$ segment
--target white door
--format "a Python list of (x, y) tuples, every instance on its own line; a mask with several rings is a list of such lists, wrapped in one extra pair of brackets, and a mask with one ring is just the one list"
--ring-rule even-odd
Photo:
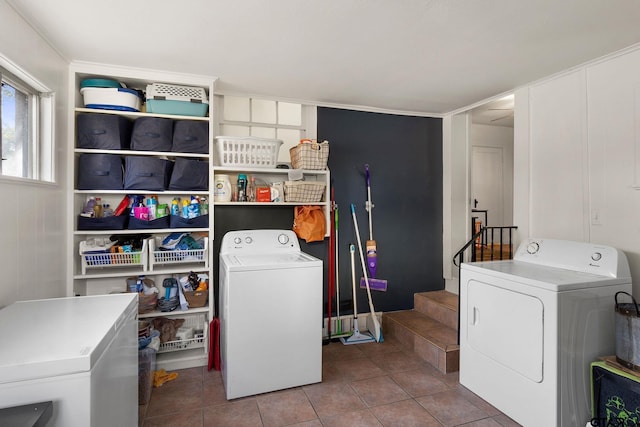
[(491, 147), (473, 146), (472, 151), (471, 180), (471, 204), (472, 208), (482, 210), (487, 210), (487, 223), (485, 224), (483, 215), (479, 215), (479, 219), (483, 220), (483, 226), (500, 226), (511, 225), (504, 223), (504, 174), (503, 149), (499, 147)]

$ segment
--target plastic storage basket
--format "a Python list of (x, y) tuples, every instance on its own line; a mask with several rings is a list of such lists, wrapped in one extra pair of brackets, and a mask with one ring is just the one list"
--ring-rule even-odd
[(140, 111), (142, 101), (139, 94), (136, 90), (125, 88), (107, 88), (85, 87), (80, 90), (83, 97), (84, 104), (88, 108), (113, 110), (126, 111)]
[(87, 269), (100, 268), (125, 267), (143, 267), (143, 271), (147, 271), (147, 263), (148, 253), (146, 239), (140, 251), (136, 251), (124, 253), (111, 253), (108, 249), (102, 250), (88, 250), (88, 246), (86, 241), (80, 242), (79, 249), (81, 260), (82, 275), (87, 274)]
[(322, 201), (326, 185), (324, 182), (303, 181), (285, 181), (284, 188), (284, 201), (287, 202), (313, 203)]
[[(201, 348), (205, 346), (204, 337), (207, 337), (207, 326), (204, 315), (192, 315), (184, 317), (185, 321), (180, 329), (193, 329), (193, 335), (191, 338), (183, 339), (178, 339), (160, 344), (159, 353), (169, 352), (194, 348)], [(199, 331), (203, 331), (201, 336)]]
[(160, 83), (154, 83), (146, 86), (146, 106), (147, 112), (153, 113), (198, 116), (206, 116), (208, 109), (208, 101), (205, 89), (198, 87), (183, 86)]
[(278, 157), (279, 150), (283, 142), (282, 140), (251, 137), (236, 137), (220, 136), (215, 138), (217, 157), (217, 165), (222, 166), (255, 167), (268, 168), (275, 168)]
[(176, 250), (166, 251), (168, 250), (158, 250), (155, 237), (149, 240), (149, 250), (150, 254), (149, 261), (149, 269), (152, 271), (160, 265), (191, 264), (199, 264), (199, 268), (208, 269), (208, 239), (204, 239), (204, 249)]

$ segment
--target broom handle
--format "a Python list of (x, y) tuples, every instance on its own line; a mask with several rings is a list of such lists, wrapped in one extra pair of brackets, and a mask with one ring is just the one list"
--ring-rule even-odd
[(351, 264), (352, 287), (353, 298), (354, 310), (354, 318), (357, 319), (357, 304), (356, 291), (355, 268), (355, 247), (352, 243), (349, 247), (350, 252)]
[(373, 236), (372, 225), (372, 212), (373, 204), (371, 203), (371, 199), (370, 178), (369, 165), (365, 164), (366, 175), (367, 191), (367, 206), (369, 226), (369, 240), (374, 240)]
[(355, 212), (355, 208), (354, 204), (351, 204), (351, 209), (354, 225), (359, 251), (360, 260), (366, 287), (370, 311), (372, 316), (375, 316), (375, 313), (373, 305), (369, 282), (367, 274), (367, 269), (366, 264), (364, 258), (360, 236), (357, 220)]

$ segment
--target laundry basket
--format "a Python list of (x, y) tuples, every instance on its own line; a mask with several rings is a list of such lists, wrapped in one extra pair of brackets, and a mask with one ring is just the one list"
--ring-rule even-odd
[(220, 136), (215, 139), (217, 158), (217, 165), (222, 166), (250, 167), (271, 168), (275, 168), (278, 157), (279, 150), (283, 142), (282, 140), (252, 137), (238, 137)]
[(152, 113), (181, 115), (198, 116), (202, 117), (207, 115), (208, 107), (208, 101), (206, 92), (204, 88), (160, 83), (154, 83), (146, 86), (146, 104), (147, 112)]

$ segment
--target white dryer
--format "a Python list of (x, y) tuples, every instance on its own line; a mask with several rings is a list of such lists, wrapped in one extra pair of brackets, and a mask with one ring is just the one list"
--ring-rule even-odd
[(297, 237), (292, 230), (245, 230), (228, 232), (222, 239), (220, 253), (220, 277), (219, 284), (221, 369), (227, 399), (231, 399), (320, 382), (322, 378), (322, 315), (323, 265), (322, 261), (301, 251)]
[(615, 354), (614, 296), (617, 291), (631, 292), (630, 270), (625, 254), (612, 247), (587, 243), (545, 239), (530, 239), (520, 245), (512, 260), (469, 263), (462, 263), (460, 282), (460, 383), (524, 426), (584, 426), (591, 418), (589, 365), (599, 357)]

